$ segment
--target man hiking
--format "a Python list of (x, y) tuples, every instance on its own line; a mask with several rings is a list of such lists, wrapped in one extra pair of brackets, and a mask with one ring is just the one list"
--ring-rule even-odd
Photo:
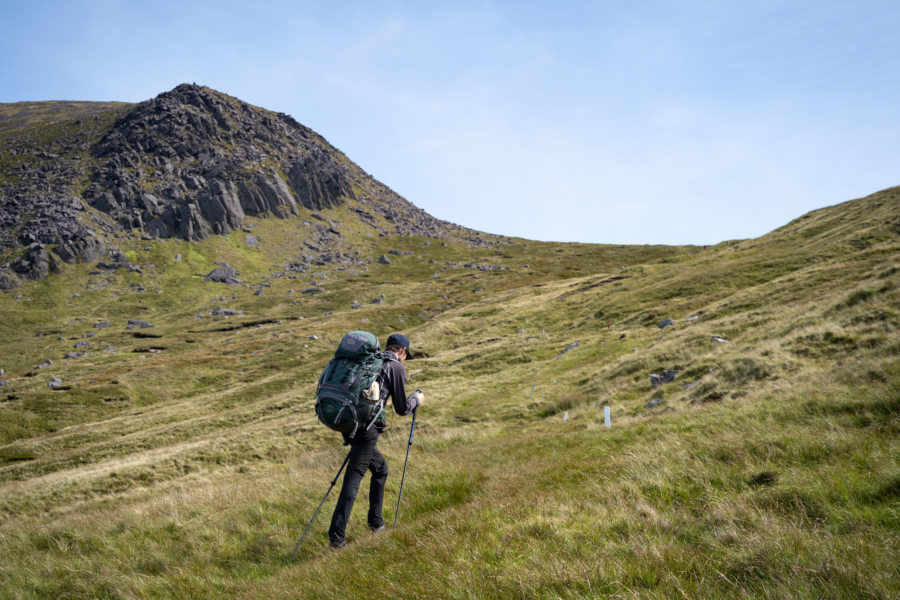
[[(383, 412), (370, 429), (361, 428), (352, 435), (343, 433), (345, 443), (351, 446), (346, 471), (329, 530), (330, 548), (337, 549), (346, 545), (345, 532), (361, 480), (368, 469), (372, 474), (370, 484), (368, 522), (370, 530), (378, 532), (385, 529), (382, 511), (385, 484), (388, 473), (387, 463), (376, 447), (379, 434), (385, 429), (386, 420)], [(417, 392), (407, 397), (405, 390), (406, 370), (403, 364), (405, 360), (412, 359), (409, 340), (405, 335), (395, 333), (388, 338), (385, 350), (382, 355), (383, 366), (378, 378), (381, 399), (391, 398), (395, 411), (400, 415), (409, 415), (420, 405), (424, 403), (424, 393)]]

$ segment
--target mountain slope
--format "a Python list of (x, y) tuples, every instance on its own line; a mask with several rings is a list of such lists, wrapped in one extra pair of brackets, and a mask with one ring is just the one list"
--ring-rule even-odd
[[(351, 198), (315, 214), (297, 202), (298, 218), (243, 217), (243, 229), (194, 241), (112, 234), (111, 243), (131, 267), (60, 263), (58, 273), (1, 296), (0, 348), (0, 522), (3, 587), (11, 597), (232, 597), (551, 598), (634, 597), (887, 598), (899, 595), (900, 349), (900, 190), (894, 188), (806, 215), (761, 238), (723, 243), (709, 248), (538, 243), (514, 238), (483, 246), (458, 236), (373, 234)], [(345, 551), (328, 554), (324, 534), (335, 495), (331, 495), (294, 563), (286, 559), (341, 464), (346, 448), (312, 414), (314, 383), (344, 331), (361, 328), (384, 338), (393, 331), (406, 332), (423, 358), (407, 363), (411, 385), (425, 390), (429, 401), (419, 411), (397, 530), (370, 536), (363, 520), (367, 485), (361, 488)], [(379, 444), (390, 465), (385, 514), (392, 521), (410, 421), (394, 416)], [(243, 283), (231, 285), (204, 280), (217, 263), (232, 265)], [(328, 251), (354, 260), (306, 261)], [(667, 373), (671, 380), (654, 387), (650, 375)], [(604, 428), (603, 407), (611, 407), (612, 428)], [(85, 211), (111, 224), (96, 208)]]

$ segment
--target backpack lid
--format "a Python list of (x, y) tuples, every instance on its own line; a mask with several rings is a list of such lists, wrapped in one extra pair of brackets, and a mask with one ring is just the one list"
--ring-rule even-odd
[(334, 355), (335, 358), (356, 358), (375, 353), (380, 353), (380, 346), (376, 336), (368, 332), (362, 331), (351, 331), (343, 337)]

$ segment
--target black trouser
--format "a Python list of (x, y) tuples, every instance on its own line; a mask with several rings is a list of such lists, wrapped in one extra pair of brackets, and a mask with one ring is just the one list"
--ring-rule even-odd
[(345, 532), (361, 481), (367, 469), (373, 474), (370, 482), (368, 524), (373, 529), (384, 525), (382, 510), (385, 484), (388, 473), (387, 462), (375, 446), (380, 433), (373, 427), (367, 431), (359, 431), (350, 443), (351, 449), (341, 491), (333, 515), (329, 532), (330, 542), (345, 542)]

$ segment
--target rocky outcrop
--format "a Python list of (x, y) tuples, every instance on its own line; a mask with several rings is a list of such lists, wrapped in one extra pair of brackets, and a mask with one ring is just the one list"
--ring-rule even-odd
[[(337, 160), (339, 154), (311, 131), (284, 114), (274, 114), (213, 91), (195, 85), (184, 85), (139, 105), (119, 121), (94, 149), (93, 155), (106, 161), (91, 174), (92, 183), (83, 195), (93, 207), (112, 216), (125, 228), (143, 229), (153, 236), (201, 240), (212, 234), (224, 234), (240, 228), (246, 215), (288, 217), (299, 214), (297, 202), (309, 209), (334, 208), (353, 196), (348, 166)], [(148, 191), (146, 184), (148, 179), (161, 182)]]
[(343, 199), (355, 197), (349, 182), (339, 164), (335, 162), (322, 152), (314, 152), (294, 160), (289, 169), (289, 180), (302, 205), (311, 210), (319, 210), (337, 207), (343, 203)]

